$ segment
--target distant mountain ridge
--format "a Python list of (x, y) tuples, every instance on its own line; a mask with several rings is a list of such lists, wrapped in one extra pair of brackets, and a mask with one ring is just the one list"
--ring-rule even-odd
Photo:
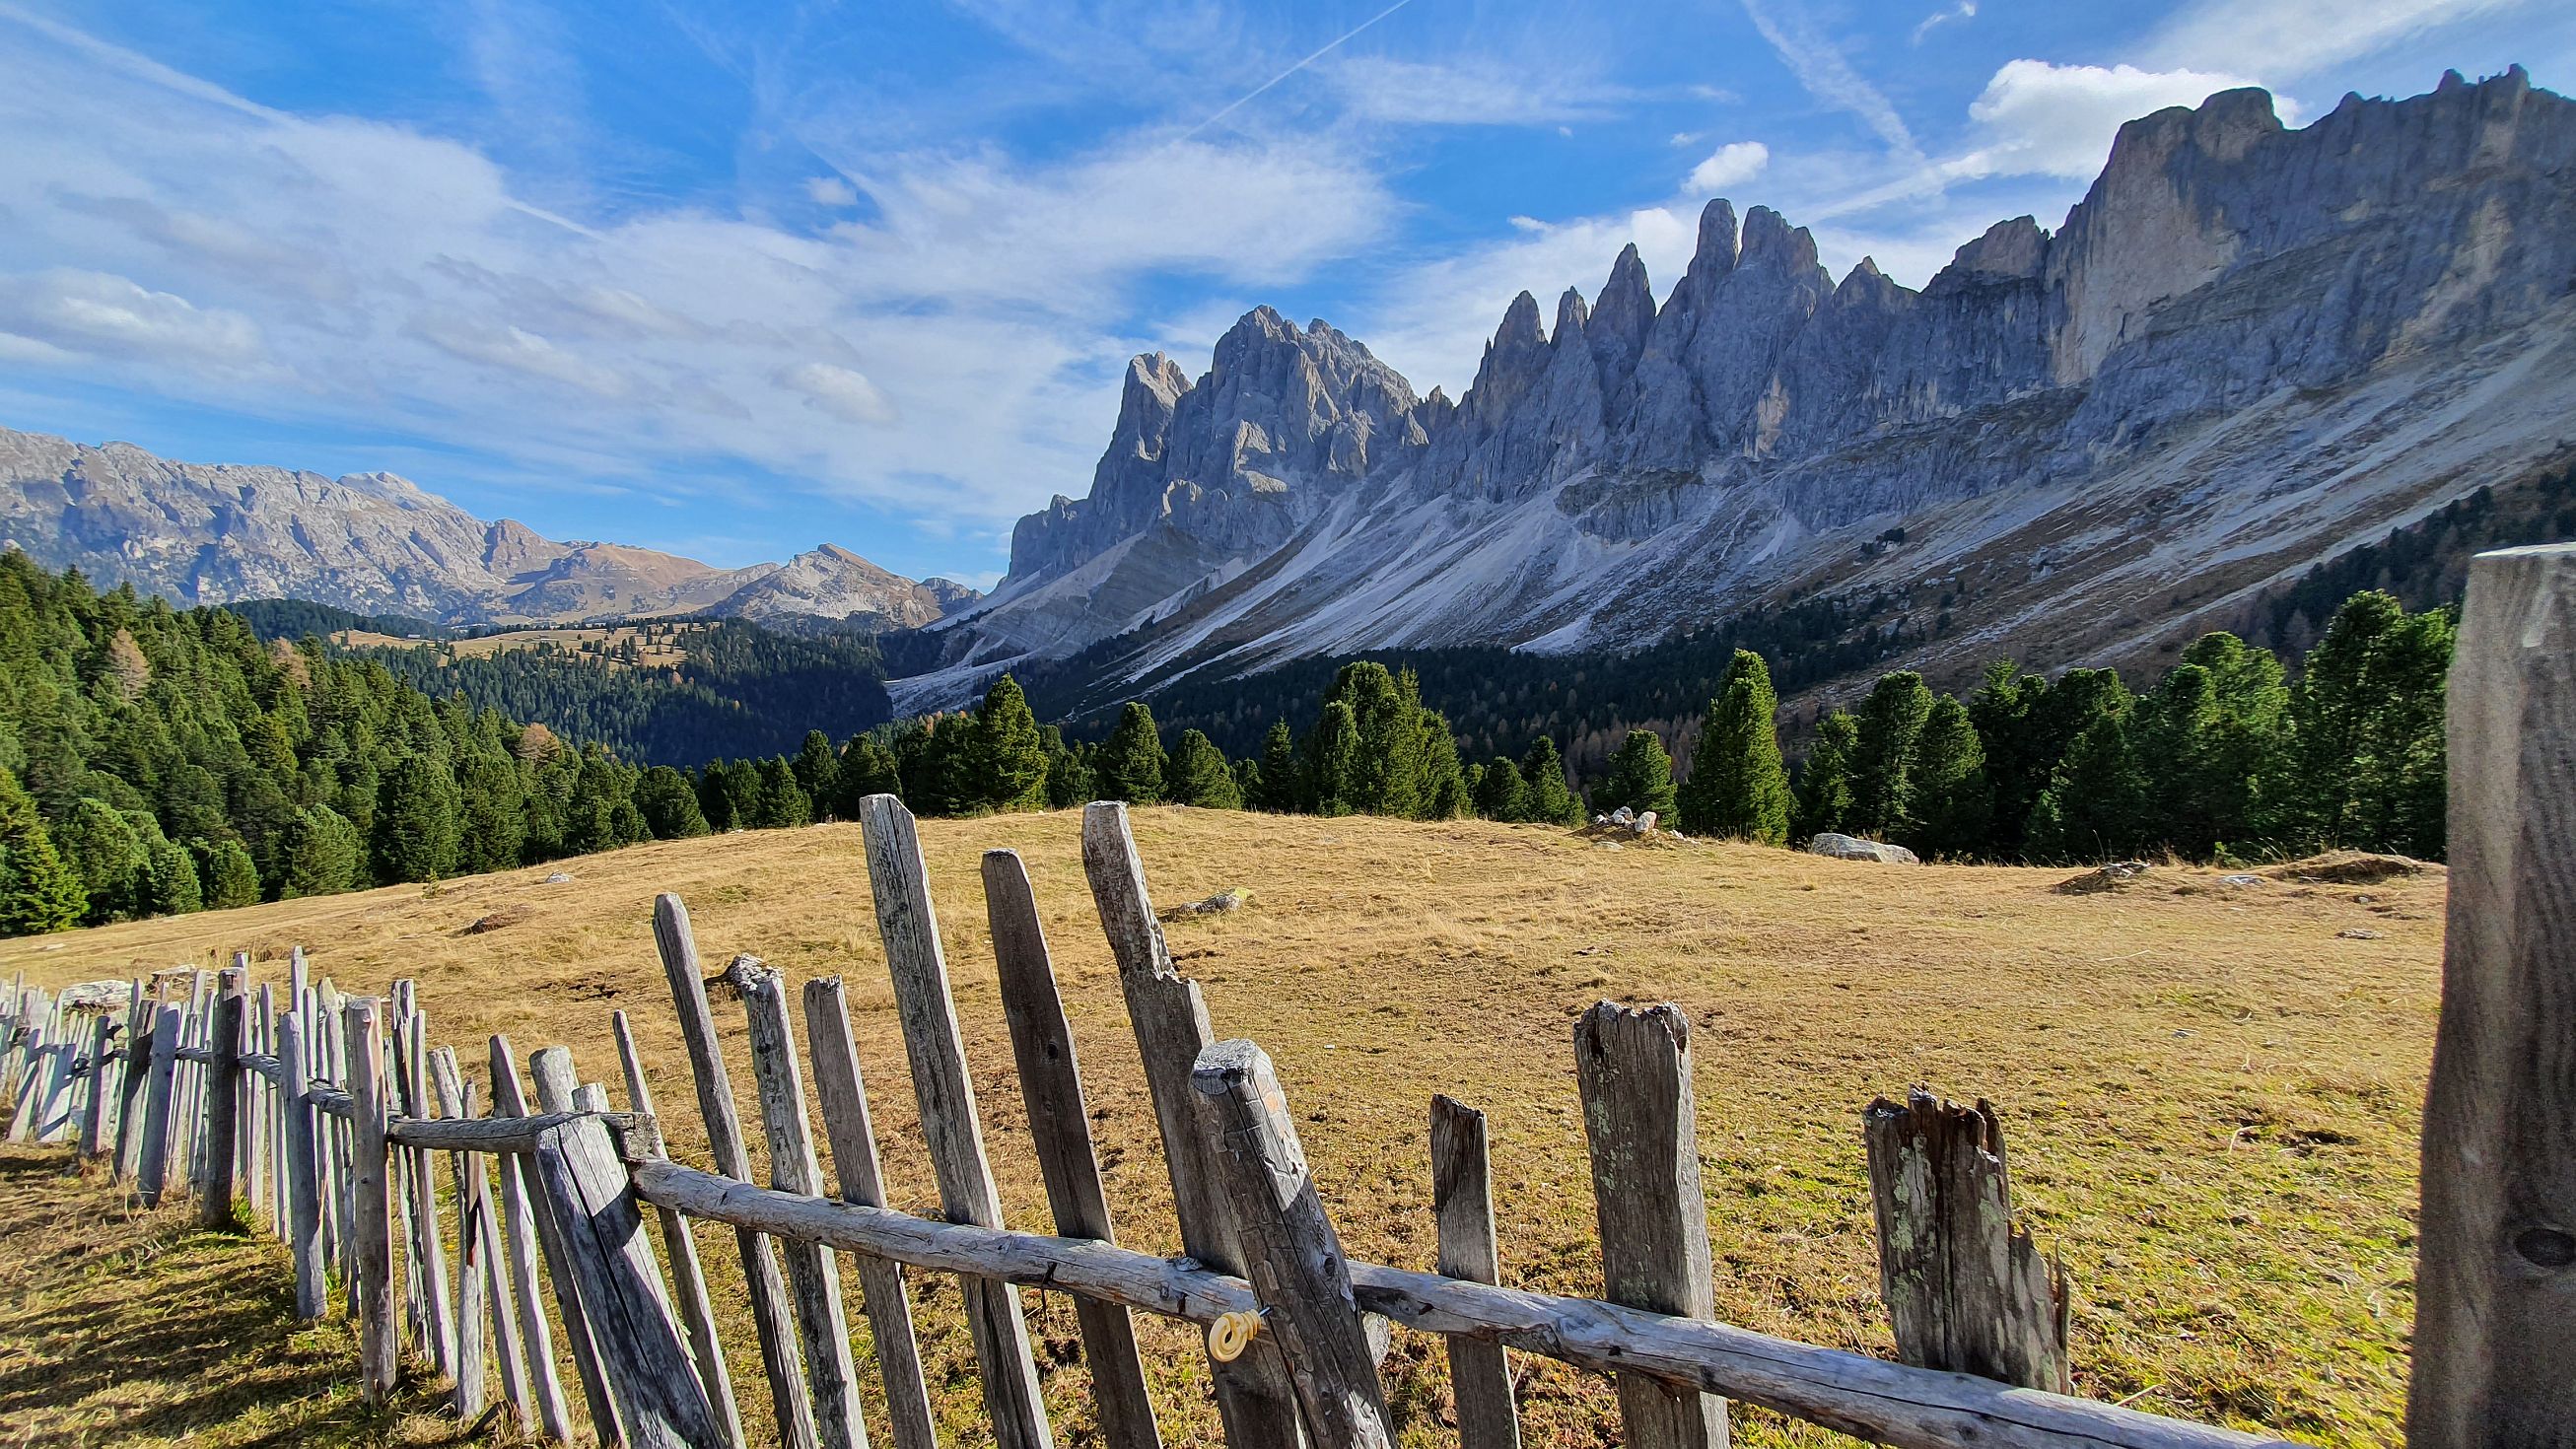
[(1753, 610), (1833, 594), (1894, 599), (1898, 626), (1935, 638), (1911, 662), (1954, 670), (2009, 648), (2038, 663), (2121, 658), (2240, 608), (2258, 592), (2481, 486), (2528, 476), (2576, 447), (2576, 107), (2513, 69), (2475, 85), (2448, 73), (2434, 92), (2394, 102), (2352, 96), (2304, 129), (2285, 129), (2264, 91), (2235, 90), (2127, 123), (2092, 189), (2053, 234), (2027, 216), (1996, 223), (1918, 292), (1863, 261), (1838, 282), (1820, 266), (1811, 236), (1768, 208), (1708, 204), (1690, 266), (1658, 306), (1633, 246), (1590, 300), (1569, 289), (1548, 321), (1529, 293), (1512, 302), (1464, 396), (1422, 395), (1345, 333), (1257, 307), (1224, 335), (1197, 381), (1161, 353), (1136, 358), (1088, 497), (1058, 498), (1015, 528), (1010, 572), (990, 596), (941, 620), (894, 693), (898, 709), (947, 704), (1013, 664), (1080, 655), (1110, 698), (1200, 670), (1233, 677), (1297, 658), (1403, 646), (1502, 645), (1546, 651), (1631, 649)]
[(510, 519), (486, 522), (398, 475), (378, 471), (334, 478), (275, 467), (171, 462), (123, 442), (91, 447), (48, 435), (0, 429), (0, 538), (50, 568), (79, 567), (103, 584), (123, 581), (191, 605), (293, 597), (371, 613), (410, 614), (446, 624), (547, 623), (686, 613), (770, 620), (809, 617), (856, 620), (889, 629), (920, 628), (977, 594), (947, 579), (910, 580), (829, 543), (781, 562), (724, 570), (689, 558), (616, 543), (553, 541)]

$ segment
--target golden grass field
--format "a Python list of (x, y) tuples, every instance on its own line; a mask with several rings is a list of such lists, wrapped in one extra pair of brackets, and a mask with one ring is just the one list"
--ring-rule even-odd
[[(2418, 1121), (2436, 1009), (2444, 884), (2440, 870), (2375, 884), (2222, 886), (2212, 871), (2164, 867), (2114, 893), (2058, 895), (2063, 870), (1850, 864), (1757, 847), (1701, 844), (1605, 851), (1548, 827), (1318, 819), (1155, 808), (1134, 823), (1158, 903), (1249, 887), (1251, 909), (1167, 927), (1179, 968), (1201, 980), (1219, 1034), (1252, 1036), (1275, 1056), (1323, 1191), (1352, 1254), (1421, 1269), (1433, 1262), (1425, 1108), (1442, 1091), (1490, 1113), (1505, 1281), (1558, 1292), (1598, 1293), (1597, 1246), (1569, 1042), (1574, 1015), (1597, 998), (1678, 1002), (1690, 1014), (1720, 1317), (1758, 1330), (1890, 1355), (1879, 1299), (1858, 1109), (1915, 1081), (1999, 1108), (2024, 1212), (2074, 1280), (2078, 1390), (2142, 1407), (2342, 1445), (2399, 1438), (2412, 1293)], [(648, 925), (657, 890), (688, 900), (709, 971), (748, 951), (802, 978), (846, 974), (895, 1206), (935, 1209), (854, 825), (639, 846), (566, 864), (575, 881), (544, 885), (548, 868), (0, 943), (0, 968), (52, 985), (251, 950), (268, 980), (298, 942), (347, 989), (415, 976), (434, 1034), (477, 1063), (484, 1032), (570, 1046), (586, 1078), (617, 1081), (607, 1013), (626, 1009), (649, 1059), (676, 1157), (703, 1162), (685, 1061)], [(10, 1272), (29, 1280), (0, 1307), (0, 1419), (26, 1444), (443, 1441), (457, 1429), (418, 1413), (358, 1416), (323, 1367), (342, 1330), (285, 1331), (282, 1252), (184, 1232), (172, 1214), (128, 1218), (101, 1181), (74, 1192), (53, 1149), (0, 1159)], [(1030, 863), (1077, 1041), (1123, 1243), (1177, 1253), (1157, 1135), (1079, 858), (1077, 812), (922, 823), (961, 1020), (1010, 1225), (1049, 1226), (1014, 1084), (983, 917), (978, 852), (1011, 846)], [(950, 1442), (987, 1442), (954, 1283), (916, 1276), (917, 1316)], [(1610, 1445), (1618, 1436), (1607, 1386), (1561, 1365), (1519, 1358), (1530, 1444)], [(1140, 1319), (1168, 1444), (1212, 1442), (1215, 1419), (1187, 1328)], [(1406, 1446), (1454, 1442), (1438, 1343), (1401, 1331), (1387, 1373)], [(1069, 1301), (1028, 1297), (1059, 1438), (1083, 1443), (1090, 1426)], [(705, 1232), (746, 1415), (766, 1434), (767, 1409), (728, 1244)], [(1743, 1443), (1819, 1443), (1833, 1436), (1739, 1408)], [(176, 1347), (140, 1324), (190, 1320), (193, 1295), (232, 1296)], [(741, 1012), (717, 1000), (731, 1050), (742, 1051)]]

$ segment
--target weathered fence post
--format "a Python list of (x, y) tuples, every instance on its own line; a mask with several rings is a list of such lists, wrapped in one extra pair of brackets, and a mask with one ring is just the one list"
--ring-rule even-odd
[[(1485, 1114), (1443, 1095), (1433, 1096), (1429, 1120), (1438, 1270), (1443, 1276), (1499, 1285), (1499, 1253), (1490, 1193), (1489, 1149)], [(1512, 1383), (1503, 1348), (1498, 1343), (1455, 1334), (1446, 1340), (1461, 1449), (1518, 1449), (1520, 1434)]]
[(2060, 1393), (2071, 1392), (2067, 1288), (2014, 1217), (2003, 1140), (1993, 1110), (1981, 1098), (1973, 1109), (1958, 1107), (1917, 1086), (1904, 1105), (1878, 1098), (1864, 1112), (1864, 1133), (1880, 1252), (1881, 1285), (1902, 1361)]
[[(824, 1189), (806, 1118), (802, 1079), (782, 982), (777, 972), (750, 956), (738, 956), (724, 976), (745, 1005), (756, 1091), (767, 1136), (772, 1188), (804, 1196), (823, 1196)], [(788, 1242), (783, 1247), (815, 1419), (825, 1449), (861, 1449), (866, 1443), (835, 1256), (828, 1249), (812, 1243)]]
[(296, 1281), (296, 1314), (301, 1321), (319, 1321), (327, 1308), (327, 1285), (313, 1110), (307, 1098), (311, 1084), (307, 1069), (304, 1012), (292, 1011), (280, 1018), (279, 1046), (286, 1111), (282, 1157), (286, 1165), (286, 1216)]
[[(458, 1330), (449, 1279), (443, 1227), (438, 1206), (434, 1153), (415, 1147), (405, 1154), (415, 1280), (423, 1295), (418, 1306), (424, 1341), (434, 1366), (444, 1373), (457, 1374)], [(410, 983), (405, 983), (404, 1015), (396, 1035), (398, 1092), (403, 1114), (417, 1121), (432, 1117), (428, 1077), (427, 1023)]]
[(118, 1087), (111, 1181), (130, 1181), (138, 1172), (147, 1085), (151, 1071), (152, 1047), (157, 1004), (146, 998), (142, 982), (138, 977), (130, 988), (122, 1070)]
[(384, 1033), (377, 1000), (358, 999), (345, 1002), (343, 1023), (350, 1071), (348, 1088), (353, 1101), (353, 1149), (349, 1188), (353, 1204), (356, 1298), (360, 1332), (362, 1385), (367, 1403), (380, 1404), (397, 1383), (399, 1338), (393, 1276), (392, 1208), (387, 1135), (391, 1106), (384, 1076)]
[(2576, 884), (2567, 863), (2576, 856), (2576, 544), (2483, 553), (2473, 560), (2448, 690), (2448, 929), (2439, 1024), (2423, 1128), (2418, 1288), (2408, 1432), (2413, 1449), (2566, 1444), (2576, 1438), (2576, 1220), (2576, 1062)]
[[(1577, 1074), (1590, 1152), (1607, 1298), (1613, 1302), (1669, 1315), (1708, 1319), (1714, 1312), (1706, 1206), (1699, 1167), (1688, 1019), (1670, 1003), (1636, 1011), (1605, 1000), (1585, 1012), (1574, 1033)], [(1728, 1443), (1725, 1401), (1715, 1396), (1682, 1391), (1642, 1375), (1620, 1374), (1616, 1382), (1629, 1449), (1715, 1449)]]
[(1246, 1267), (1267, 1332), (1279, 1347), (1316, 1449), (1384, 1449), (1392, 1440), (1383, 1391), (1339, 1240), (1316, 1191), (1270, 1059), (1250, 1040), (1214, 1044), (1200, 1055), (1192, 1072), (1204, 1130), (1234, 1214)]
[[(589, 1302), (577, 1291), (582, 1279), (579, 1266), (571, 1260), (573, 1226), (562, 1221), (560, 1204), (534, 1176), (538, 1164), (531, 1154), (518, 1158), (531, 1174), (531, 1195), (538, 1204), (538, 1230), (570, 1348), (593, 1423), (594, 1434), (604, 1447), (624, 1443), (614, 1390), (608, 1383), (595, 1338), (588, 1324)], [(578, 1079), (567, 1048), (552, 1046), (532, 1052), (529, 1067), (540, 1112), (550, 1114), (574, 1111)], [(506, 1042), (496, 1045), (496, 1057)]]
[(640, 1449), (716, 1449), (723, 1441), (662, 1288), (627, 1169), (619, 1157), (606, 1123), (586, 1116), (541, 1131), (533, 1158), (566, 1247), (566, 1261), (579, 1286), (566, 1285), (565, 1297), (579, 1296), (626, 1442)]
[[(486, 1158), (480, 1153), (456, 1152), (451, 1155), (459, 1229), (458, 1319), (459, 1363), (457, 1378), (459, 1416), (470, 1421), (481, 1412), (485, 1398), (484, 1371), (487, 1344), (499, 1365), (505, 1401), (521, 1425), (534, 1423), (524, 1379), (523, 1354), (500, 1250)], [(429, 1065), (442, 1116), (468, 1121), (479, 1115), (473, 1086), (464, 1082), (455, 1052), (443, 1046), (432, 1053)]]
[(207, 1039), (209, 1053), (204, 1090), (205, 1118), (201, 1135), (203, 1158), (197, 1220), (202, 1227), (225, 1227), (234, 1221), (242, 1069), (240, 1062), (245, 1014), (245, 973), (237, 965), (222, 972)]
[(112, 1022), (103, 1011), (92, 1026), (87, 1054), (88, 1066), (86, 1088), (82, 1098), (81, 1121), (78, 1156), (84, 1162), (100, 1155), (106, 1114), (112, 1102), (108, 1088)]
[(184, 1024), (183, 1012), (167, 1003), (156, 1008), (148, 1058), (149, 1072), (136, 1178), (136, 1192), (143, 1207), (157, 1207), (167, 1186), (172, 1142), (173, 1099), (176, 1087), (177, 1049)]
[[(842, 980), (836, 977), (807, 981), (803, 992), (818, 1106), (843, 1201), (881, 1208), (886, 1204), (864, 1082), (849, 1023)], [(891, 1427), (898, 1449), (938, 1449), (935, 1428), (904, 1285), (904, 1270), (894, 1259), (861, 1254), (856, 1259), (882, 1380), (887, 1394)]]
[[(685, 907), (675, 894), (657, 896), (654, 920), (657, 949), (671, 987), (716, 1171), (739, 1182), (751, 1180), (738, 1109), (708, 1004), (698, 956)], [(785, 1283), (770, 1237), (752, 1229), (736, 1227), (735, 1236), (778, 1429), (786, 1449), (818, 1449), (817, 1429), (807, 1395)]]
[[(987, 1158), (914, 818), (897, 797), (884, 794), (865, 797), (859, 806), (879, 931), (888, 961), (922, 1123), (945, 1211), (951, 1221), (1001, 1228), (1000, 1199)], [(1017, 1288), (997, 1279), (960, 1277), (985, 1395), (999, 1449), (1049, 1449), (1051, 1439)]]
[[(536, 1215), (540, 1207), (533, 1168), (525, 1154), (512, 1154), (499, 1163), (504, 1245), (537, 1425), (547, 1439), (561, 1442), (570, 1440), (569, 1411), (557, 1371), (551, 1327), (544, 1311), (537, 1262), (547, 1240)], [(510, 1043), (504, 1035), (490, 1037), (489, 1062), (494, 1117), (526, 1116), (523, 1093)]]
[[(672, 1290), (679, 1299), (702, 1384), (729, 1445), (742, 1446), (746, 1441), (723, 1347), (719, 1339), (703, 1273), (687, 1218), (674, 1209), (656, 1208), (670, 1262)], [(655, 1115), (655, 1105), (625, 1011), (612, 1011), (612, 1026), (631, 1111), (647, 1116)]]
[[(1237, 1236), (1210, 1146), (1199, 1127), (1191, 1076), (1198, 1056), (1216, 1040), (1197, 983), (1176, 973), (1153, 909), (1123, 803), (1097, 802), (1085, 807), (1082, 844), (1086, 873), (1104, 931), (1119, 966), (1120, 982), (1156, 1116), (1184, 1249), (1189, 1256), (1223, 1272), (1243, 1271)], [(1256, 1339), (1246, 1352), (1231, 1361), (1209, 1360), (1227, 1443), (1233, 1449), (1298, 1449), (1303, 1442), (1295, 1395), (1276, 1350)]]
[[(1039, 1166), (1059, 1235), (1114, 1243), (1115, 1232), (1089, 1126), (1077, 1059), (1026, 868), (1015, 850), (986, 851), (981, 864), (1001, 995)], [(1077, 1296), (1074, 1303), (1104, 1440), (1120, 1449), (1155, 1449), (1160, 1440), (1129, 1313), (1124, 1307)]]

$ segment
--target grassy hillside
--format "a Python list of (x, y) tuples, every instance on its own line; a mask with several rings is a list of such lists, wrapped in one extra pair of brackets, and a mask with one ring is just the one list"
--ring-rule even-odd
[[(2418, 1113), (2436, 1011), (2441, 872), (2369, 885), (2220, 886), (2214, 873), (2175, 868), (2111, 894), (2057, 895), (2058, 871), (1936, 866), (1905, 871), (1720, 844), (1604, 852), (1548, 827), (1278, 817), (1165, 809), (1139, 812), (1136, 834), (1161, 903), (1247, 886), (1252, 909), (1168, 928), (1181, 969), (1200, 978), (1219, 1034), (1253, 1036), (1276, 1057), (1320, 1182), (1352, 1253), (1426, 1269), (1434, 1253), (1423, 1115), (1441, 1090), (1490, 1112), (1506, 1282), (1563, 1292), (1598, 1293), (1597, 1246), (1569, 1046), (1573, 1015), (1598, 998), (1678, 1002), (1691, 1013), (1720, 1316), (1759, 1329), (1880, 1354), (1893, 1352), (1879, 1304), (1857, 1109), (1916, 1080), (1999, 1108), (2025, 1209), (2076, 1282), (2076, 1357), (2082, 1393), (2344, 1445), (2398, 1438), (2411, 1293)], [(346, 987), (416, 975), (437, 1040), (569, 1044), (586, 1078), (616, 1080), (608, 1011), (631, 1013), (682, 1159), (703, 1160), (684, 1059), (648, 929), (652, 894), (677, 889), (690, 903), (709, 968), (749, 951), (801, 978), (846, 973), (896, 1205), (935, 1208), (854, 825), (645, 845), (569, 863), (574, 882), (545, 885), (543, 869), (122, 925), (0, 946), (0, 968), (54, 984), (252, 949), (267, 980), (297, 942)], [(975, 859), (985, 847), (1016, 847), (1030, 862), (1079, 1048), (1123, 1242), (1177, 1252), (1156, 1132), (1079, 859), (1075, 813), (922, 823), (967, 1044), (1010, 1224), (1047, 1225), (996, 996)], [(1616, 1434), (1607, 1387), (1564, 1367), (1519, 1359), (1531, 1444), (1604, 1445)], [(953, 1284), (915, 1279), (931, 1380), (956, 1443), (984, 1435), (970, 1362)], [(1214, 1441), (1201, 1362), (1178, 1326), (1140, 1320), (1168, 1444)], [(1389, 1371), (1408, 1446), (1447, 1443), (1445, 1364), (1436, 1343), (1401, 1331)], [(1089, 1420), (1069, 1301), (1029, 1296), (1056, 1425), (1068, 1443)], [(89, 1379), (19, 1387), (5, 1417), (43, 1403), (49, 1429), (116, 1438), (116, 1396)], [(764, 1417), (752, 1337), (732, 1284), (723, 1287), (746, 1414)], [(1827, 1442), (1828, 1436), (1740, 1410), (1744, 1443)], [(198, 1443), (245, 1442), (257, 1434), (205, 1423)], [(740, 1012), (718, 1001), (732, 1050), (741, 1050)], [(726, 1269), (730, 1247), (702, 1234), (709, 1265)]]

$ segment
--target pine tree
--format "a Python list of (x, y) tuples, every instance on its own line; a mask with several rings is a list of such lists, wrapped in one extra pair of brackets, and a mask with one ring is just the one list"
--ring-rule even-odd
[(1422, 803), (1418, 818), (1441, 820), (1461, 818), (1471, 812), (1468, 789), (1458, 752), (1457, 742), (1445, 716), (1435, 711), (1419, 710), (1418, 719), (1422, 742)]
[(1485, 819), (1504, 822), (1529, 820), (1530, 792), (1517, 765), (1507, 757), (1499, 756), (1483, 768), (1478, 779), (1475, 806), (1476, 812)]
[(2144, 780), (2128, 738), (2127, 710), (2096, 717), (2068, 748), (2050, 785), (2033, 808), (2025, 849), (2036, 860), (2059, 863), (2118, 858), (2134, 852), (2140, 838)]
[(810, 803), (814, 815), (819, 818), (829, 815), (837, 798), (837, 779), (840, 763), (827, 735), (818, 728), (807, 731), (798, 754), (792, 762), (791, 768), (795, 781)]
[(1126, 703), (1118, 722), (1101, 748), (1094, 764), (1100, 786), (1108, 798), (1134, 804), (1153, 804), (1163, 799), (1168, 758), (1162, 746), (1151, 709), (1139, 700)]
[(1246, 757), (1233, 762), (1232, 769), (1238, 799), (1244, 803), (1243, 808), (1254, 808), (1250, 803), (1263, 797), (1265, 789), (1261, 776), (1260, 763), (1256, 758)]
[(9, 771), (0, 768), (0, 935), (17, 936), (49, 933), (77, 925), (90, 906), (77, 873), (58, 855), (34, 804)]
[(2333, 616), (2290, 694), (2284, 720), (2285, 739), (2265, 802), (2276, 835), (2299, 850), (2349, 845), (2437, 856), (2442, 851), (2446, 750), (2442, 732), (2445, 678), (2455, 627), (2446, 610), (2408, 616), (2393, 596), (2374, 589), (2354, 596)]
[(1049, 807), (1057, 810), (1077, 808), (1098, 798), (1097, 777), (1088, 760), (1089, 750), (1065, 741), (1059, 729), (1048, 725), (1044, 736), (1047, 746), (1047, 773), (1045, 785)]
[(1280, 812), (1288, 812), (1306, 808), (1299, 786), (1300, 776), (1296, 743), (1286, 721), (1274, 721), (1266, 734), (1259, 762), (1262, 793), (1249, 801), (1258, 808)]
[(681, 771), (669, 766), (655, 766), (645, 771), (637, 783), (633, 799), (654, 839), (680, 839), (704, 836), (711, 832), (694, 791)]
[(462, 763), (458, 773), (460, 824), (456, 869), (460, 875), (513, 868), (527, 860), (528, 808), (525, 768), (510, 756), (495, 752), (478, 752)]
[(1347, 701), (1328, 701), (1308, 738), (1303, 762), (1305, 779), (1301, 794), (1314, 814), (1335, 817), (1354, 813), (1366, 783), (1361, 777), (1361, 740), (1356, 715)]
[(203, 908), (202, 888), (193, 860), (185, 847), (162, 836), (147, 843), (147, 870), (144, 891), (144, 915), (189, 914)]
[(976, 785), (977, 803), (989, 809), (1014, 810), (1039, 808), (1046, 803), (1047, 753), (1038, 723), (1017, 680), (1006, 673), (991, 686), (978, 709), (975, 725), (976, 739), (970, 769)]
[(47, 827), (57, 854), (81, 882), (87, 905), (83, 921), (95, 923), (138, 912), (140, 878), (146, 865), (145, 844), (132, 822), (106, 801), (86, 796), (74, 802), (72, 809)]
[(1526, 790), (1523, 820), (1571, 827), (1582, 824), (1585, 812), (1569, 785), (1558, 748), (1552, 738), (1541, 736), (1532, 743), (1518, 766)]
[(1847, 833), (1852, 812), (1852, 758), (1858, 746), (1859, 722), (1847, 712), (1836, 710), (1818, 721), (1814, 739), (1797, 775), (1792, 826), (1793, 838), (1803, 840), (1824, 832)]
[(1936, 700), (1923, 730), (1914, 773), (1913, 825), (1898, 841), (1926, 855), (1965, 856), (1980, 848), (1991, 826), (1991, 802), (1982, 748), (1965, 706), (1955, 696), (1943, 695)]
[(365, 867), (365, 842), (353, 824), (324, 805), (300, 810), (287, 847), (280, 899), (336, 894), (364, 883), (360, 877)]
[(1194, 728), (1185, 730), (1171, 756), (1168, 791), (1172, 803), (1215, 809), (1238, 809), (1242, 802), (1231, 770), (1222, 754), (1203, 732)]
[(231, 909), (259, 904), (261, 896), (260, 883), (256, 867), (246, 847), (237, 839), (228, 839), (203, 843), (205, 848), (200, 852), (200, 870), (205, 908), (214, 910)]
[[(455, 784), (443, 762), (424, 754), (410, 753), (399, 759), (383, 777), (375, 810), (372, 845), (377, 879), (389, 882), (432, 882), (454, 873), (460, 842), (460, 803)], [(210, 909), (218, 907), (218, 895), (208, 880), (207, 902)]]
[(1648, 729), (1631, 729), (1611, 756), (1605, 776), (1591, 794), (1595, 813), (1608, 813), (1624, 806), (1639, 814), (1652, 810), (1669, 819), (1677, 802), (1670, 759), (1658, 734)]
[(773, 757), (758, 764), (761, 807), (752, 822), (755, 828), (796, 828), (811, 822), (811, 802), (798, 782), (790, 762), (784, 757)]
[(1857, 744), (1851, 758), (1852, 828), (1863, 835), (1892, 839), (1911, 834), (1914, 823), (1915, 772), (1924, 728), (1933, 709), (1933, 697), (1918, 673), (1901, 670), (1881, 676), (1859, 711)]
[(1766, 662), (1754, 651), (1739, 649), (1708, 708), (1688, 779), (1677, 794), (1679, 829), (1694, 835), (1724, 836), (1775, 845), (1785, 844), (1788, 835), (1791, 798), (1776, 727), (1777, 701)]
[(901, 794), (901, 781), (897, 763), (891, 751), (873, 735), (861, 734), (852, 737), (843, 750), (835, 783), (839, 793), (834, 812), (842, 820), (858, 820), (858, 802), (872, 794)]

